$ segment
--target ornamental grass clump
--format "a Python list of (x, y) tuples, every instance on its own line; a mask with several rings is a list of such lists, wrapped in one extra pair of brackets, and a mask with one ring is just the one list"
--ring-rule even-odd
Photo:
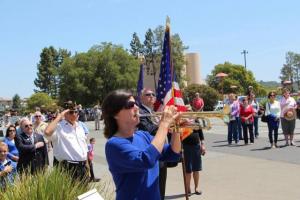
[[(86, 184), (80, 180), (76, 181), (72, 181), (71, 177), (65, 170), (58, 168), (53, 168), (52, 170), (42, 171), (32, 175), (29, 173), (23, 173), (15, 180), (15, 184), (7, 187), (6, 190), (0, 193), (0, 199), (3, 200), (75, 200), (80, 195), (92, 189), (92, 188), (96, 188), (104, 199), (110, 199), (110, 193), (113, 193), (105, 189), (107, 185), (102, 181), (96, 185), (97, 184)], [(103, 195), (102, 192), (106, 192)]]

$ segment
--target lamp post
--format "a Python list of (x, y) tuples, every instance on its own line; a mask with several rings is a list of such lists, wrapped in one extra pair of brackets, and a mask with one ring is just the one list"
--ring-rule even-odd
[(244, 62), (245, 70), (247, 68), (246, 65), (246, 54), (248, 54), (248, 51), (244, 50), (240, 53), (243, 54), (244, 54)]

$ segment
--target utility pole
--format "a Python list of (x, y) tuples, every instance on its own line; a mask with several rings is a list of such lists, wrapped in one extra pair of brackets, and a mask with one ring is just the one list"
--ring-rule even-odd
[(240, 53), (243, 54), (244, 54), (244, 62), (245, 70), (247, 68), (246, 65), (246, 54), (248, 54), (248, 51), (244, 50)]

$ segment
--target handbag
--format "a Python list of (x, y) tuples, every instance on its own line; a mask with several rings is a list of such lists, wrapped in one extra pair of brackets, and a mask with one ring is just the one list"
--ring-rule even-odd
[[(269, 122), (268, 121), (268, 116), (265, 115), (265, 111), (261, 118), (261, 121), (265, 123)], [(269, 107), (269, 111), (270, 109), (270, 105), (271, 104), (267, 103)]]
[(261, 121), (265, 123), (269, 122), (268, 121), (268, 115), (267, 117), (264, 113), (261, 118)]

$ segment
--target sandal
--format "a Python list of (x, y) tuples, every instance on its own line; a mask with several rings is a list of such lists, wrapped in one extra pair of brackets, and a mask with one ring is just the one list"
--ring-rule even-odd
[(201, 195), (202, 193), (202, 191), (195, 190), (195, 194), (197, 195)]

